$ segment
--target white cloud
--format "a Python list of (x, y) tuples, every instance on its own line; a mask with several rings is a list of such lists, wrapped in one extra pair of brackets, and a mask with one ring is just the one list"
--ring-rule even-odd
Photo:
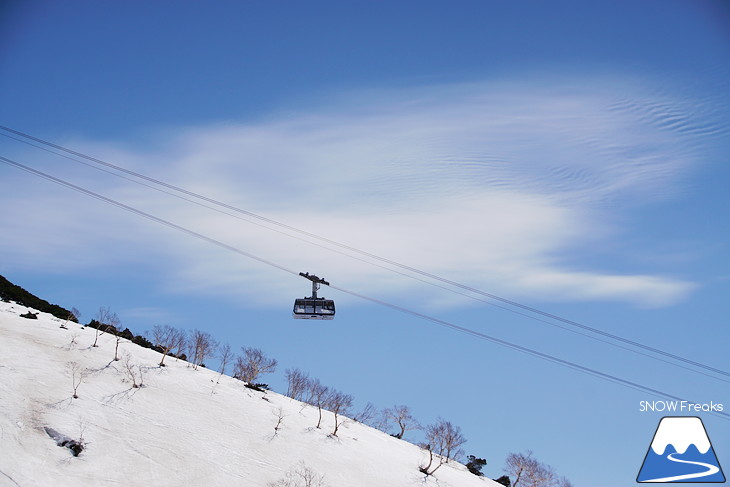
[[(578, 272), (570, 254), (582, 246), (600, 246), (616, 237), (605, 217), (654, 199), (670, 197), (693, 162), (688, 137), (656, 121), (654, 106), (672, 104), (665, 97), (658, 101), (627, 83), (618, 90), (596, 80), (587, 88), (487, 83), (339, 97), (337, 106), (302, 111), (265, 122), (198, 127), (167, 133), (154, 149), (126, 149), (102, 143), (77, 142), (73, 147), (138, 171), (324, 237), (485, 290), (560, 300), (612, 299), (646, 305), (663, 305), (684, 297), (695, 285), (678, 279), (599, 268)], [(16, 259), (58, 260), (61, 252), (78, 265), (126, 259), (148, 260), (169, 270), (160, 276), (182, 291), (224, 289), (232, 295), (264, 297), (306, 293), (307, 284), (249, 260), (140, 221), (89, 200), (32, 190), (33, 202), (20, 204), (12, 218), (13, 238), (3, 241), (2, 251)], [(440, 296), (441, 291), (329, 251), (104, 175), (74, 169), (70, 176), (82, 179), (104, 194), (295, 270), (317, 272), (343, 287), (380, 296)], [(22, 191), (12, 187), (1, 197), (4, 205), (19, 203)], [(51, 228), (47, 237), (39, 238), (40, 227)], [(64, 223), (63, 213), (73, 215), (71, 224)], [(26, 188), (42, 183), (26, 179)]]

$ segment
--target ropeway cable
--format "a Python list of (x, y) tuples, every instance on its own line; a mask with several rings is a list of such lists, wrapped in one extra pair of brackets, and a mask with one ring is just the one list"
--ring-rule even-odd
[(164, 194), (245, 222), (327, 250), (347, 257), (397, 274), (456, 294), (485, 303), (497, 308), (579, 335), (633, 353), (699, 374), (715, 380), (730, 383), (730, 380), (724, 379), (699, 370), (694, 369), (620, 344), (611, 342), (606, 339), (563, 326), (532, 315), (497, 304), (491, 301), (414, 276), (327, 246), (257, 222), (237, 214), (230, 213), (220, 208), (144, 182), (83, 161), (72, 156), (58, 153), (46, 148), (0, 132), (0, 134), (11, 139), (47, 152), (73, 161), (88, 167), (114, 176)]
[(233, 246), (224, 243), (218, 240), (169, 221), (155, 216), (143, 211), (74, 184), (4, 157), (0, 155), (0, 161), (40, 177), (96, 199), (130, 212), (159, 224), (166, 226), (220, 247), (289, 273), (298, 276), (298, 272), (287, 268), (269, 260), (262, 258)]
[[(646, 393), (679, 401), (691, 402), (676, 396), (606, 373), (527, 347), (517, 344), (443, 320), (403, 307), (381, 300), (364, 295), (330, 284), (331, 288), (339, 291), (395, 310), (471, 336), (480, 339), (488, 341), (533, 356), (609, 381)], [(719, 411), (710, 412), (730, 420), (730, 413)]]
[[(589, 375), (649, 394), (678, 401), (687, 401), (682, 398), (656, 389), (578, 364), (574, 362), (567, 360), (495, 337), (397, 305), (336, 286), (328, 285), (333, 289), (439, 325), (481, 339), (567, 367)], [(7, 158), (0, 155), (0, 161), (6, 164), (91, 197), (106, 203), (207, 242), (291, 274), (299, 276), (299, 273), (266, 259), (260, 257), (238, 248), (224, 243), (218, 240), (125, 204), (46, 173)], [(711, 414), (730, 420), (730, 413), (714, 411)]]
[[(444, 284), (485, 297), (570, 326), (683, 363), (728, 377), (730, 372), (684, 357), (614, 334), (514, 301), (460, 283), (356, 248), (277, 221), (197, 193), (84, 154), (5, 126), (0, 125), (0, 129), (95, 163), (212, 204), (327, 243)], [(446, 287), (356, 257), (274, 229), (208, 206), (201, 205), (205, 207), (268, 229), (327, 249), (340, 254), (399, 274), (491, 305), (507, 311), (600, 341), (604, 343), (647, 356), (652, 356), (556, 324), (516, 310)], [(111, 172), (112, 174), (173, 196), (180, 197), (174, 194)], [(698, 371), (694, 371), (706, 376), (727, 382), (729, 381)], [(688, 370), (688, 368), (662, 359), (657, 359)], [(24, 143), (28, 142), (0, 133), (9, 138)], [(33, 144), (28, 144), (42, 150), (48, 150)], [(187, 198), (181, 198), (196, 204), (201, 204)], [(68, 158), (82, 164), (89, 165), (73, 158)], [(67, 157), (61, 154), (55, 153), (60, 156)]]

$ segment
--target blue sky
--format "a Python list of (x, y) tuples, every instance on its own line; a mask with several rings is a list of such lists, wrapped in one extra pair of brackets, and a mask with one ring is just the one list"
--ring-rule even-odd
[[(727, 220), (728, 196), (730, 9), (722, 2), (254, 2), (126, 2), (115, 5), (83, 2), (8, 2), (0, 11), (0, 123), (341, 243), (727, 371), (729, 265)], [(529, 449), (579, 485), (617, 485), (633, 483), (661, 413), (639, 413), (639, 401), (657, 398), (479, 340), (326, 288), (321, 293), (338, 301), (338, 318), (330, 323), (303, 323), (290, 319), (292, 300), (309, 292), (308, 282), (168, 229), (4, 165), (0, 169), (0, 257), (0, 274), (55, 303), (81, 309), (87, 321), (100, 306), (111, 306), (136, 333), (160, 324), (204, 329), (234, 346), (258, 346), (280, 360), (280, 372), (268, 382), (282, 391), (284, 368), (299, 367), (327, 383), (383, 408), (408, 403), (424, 424), (442, 416), (463, 427), (467, 452), (487, 459), (486, 475), (499, 477), (506, 454)], [(727, 383), (625, 350), (406, 277), (278, 232), (223, 215), (2, 137), (0, 154), (295, 270), (314, 272), (340, 286), (688, 399), (730, 405)], [(730, 421), (711, 415), (702, 415), (722, 464), (730, 464)]]

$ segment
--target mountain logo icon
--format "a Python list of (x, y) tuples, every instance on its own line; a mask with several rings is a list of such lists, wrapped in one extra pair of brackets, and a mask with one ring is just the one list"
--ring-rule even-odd
[(660, 421), (636, 480), (639, 483), (666, 483), (679, 482), (702, 483), (722, 483), (726, 481), (725, 477), (702, 421), (699, 417), (664, 417)]

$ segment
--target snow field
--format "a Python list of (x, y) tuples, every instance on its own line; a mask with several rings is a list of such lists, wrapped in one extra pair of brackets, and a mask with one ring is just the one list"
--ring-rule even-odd
[[(61, 329), (63, 321), (41, 312), (35, 321), (18, 316), (29, 309), (13, 303), (0, 303), (0, 486), (30, 486), (261, 486), (278, 480), (302, 463), (321, 476), (328, 487), (438, 486), (443, 487), (500, 486), (496, 482), (470, 474), (463, 465), (452, 462), (440, 468), (432, 479), (417, 471), (428, 455), (416, 446), (348, 419), (335, 437), (330, 437), (334, 424), (333, 413), (324, 411), (321, 430), (316, 428), (318, 409), (273, 392), (262, 393), (245, 388), (242, 382), (224, 375), (219, 381), (216, 371), (201, 368), (195, 370), (186, 362), (167, 356), (164, 367), (157, 366), (162, 355), (122, 339), (119, 356), (130, 355), (129, 363), (143, 370), (144, 387), (133, 388), (122, 361), (113, 361), (116, 336), (102, 335), (97, 348), (92, 347), (96, 330), (71, 322)], [(43, 428), (47, 426), (72, 439), (83, 439), (86, 448), (77, 458), (50, 438)], [(70, 362), (75, 362), (88, 374), (78, 388), (78, 399), (74, 399)], [(275, 432), (280, 412), (284, 418)]]

